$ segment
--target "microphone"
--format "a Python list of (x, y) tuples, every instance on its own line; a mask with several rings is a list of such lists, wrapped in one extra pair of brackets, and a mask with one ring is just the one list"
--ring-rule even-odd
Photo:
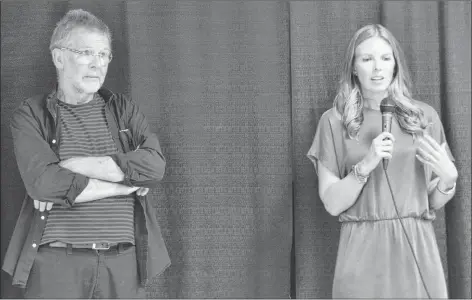
[[(394, 110), (395, 112), (395, 102), (389, 97), (382, 99), (380, 106), (380, 110), (382, 115), (382, 132), (391, 132), (391, 126)], [(383, 166), (384, 170), (386, 170), (388, 166), (389, 160), (385, 158), (383, 160)]]

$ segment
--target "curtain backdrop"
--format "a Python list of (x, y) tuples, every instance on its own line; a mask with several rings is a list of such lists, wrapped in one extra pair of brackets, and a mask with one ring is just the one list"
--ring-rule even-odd
[[(471, 146), (471, 37), (471, 2), (409, 1), (145, 1), (42, 1), (1, 1), (1, 257), (2, 261), (20, 209), (24, 191), (14, 158), (9, 122), (12, 111), (23, 99), (53, 89), (56, 76), (48, 49), (49, 41), (55, 24), (70, 8), (83, 8), (103, 19), (113, 32), (114, 57), (109, 69), (105, 85), (114, 91), (128, 94), (144, 109), (152, 128), (158, 135), (168, 163), (164, 180), (151, 194), (172, 262), (171, 267), (151, 282), (147, 288), (149, 298), (329, 298), (339, 238), (339, 225), (336, 218), (326, 213), (317, 193), (317, 181), (313, 166), (306, 157), (321, 114), (331, 107), (347, 43), (357, 29), (369, 23), (381, 23), (391, 30), (405, 50), (414, 82), (414, 96), (434, 107), (440, 113), (459, 174), (456, 196), (439, 212), (434, 224), (451, 298), (471, 298)], [(20, 298), (19, 290), (11, 287), (9, 276), (1, 272), (2, 298)]]

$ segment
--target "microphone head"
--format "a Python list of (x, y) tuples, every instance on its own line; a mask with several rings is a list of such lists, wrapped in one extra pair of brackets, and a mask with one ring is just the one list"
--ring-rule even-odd
[(396, 104), (395, 103), (390, 97), (386, 97), (381, 101), (380, 108), (381, 113), (394, 113)]

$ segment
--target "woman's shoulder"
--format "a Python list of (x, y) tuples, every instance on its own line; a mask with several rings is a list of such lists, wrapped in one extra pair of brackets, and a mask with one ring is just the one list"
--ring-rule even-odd
[(439, 118), (438, 113), (433, 106), (432, 106), (425, 102), (418, 100), (414, 100), (413, 98), (412, 102), (414, 105), (422, 109), (423, 112), (426, 119), (432, 121), (437, 120), (435, 119)]
[(342, 124), (342, 121), (341, 116), (334, 107), (333, 107), (323, 112), (323, 113), (320, 119), (320, 122), (328, 122), (332, 124)]

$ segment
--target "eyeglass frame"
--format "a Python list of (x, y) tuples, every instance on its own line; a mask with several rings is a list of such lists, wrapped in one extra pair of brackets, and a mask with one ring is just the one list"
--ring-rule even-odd
[[(94, 51), (92, 50), (82, 50), (74, 49), (66, 47), (56, 47), (56, 49), (64, 50), (64, 49), (80, 55), (84, 55), (87, 56), (91, 55), (92, 56), (97, 57), (102, 60), (105, 58), (99, 55), (99, 53), (94, 53)], [(109, 60), (107, 64), (109, 64), (112, 60), (113, 56), (111, 50), (108, 56)], [(84, 54), (89, 51), (89, 52), (93, 52), (90, 54)]]

